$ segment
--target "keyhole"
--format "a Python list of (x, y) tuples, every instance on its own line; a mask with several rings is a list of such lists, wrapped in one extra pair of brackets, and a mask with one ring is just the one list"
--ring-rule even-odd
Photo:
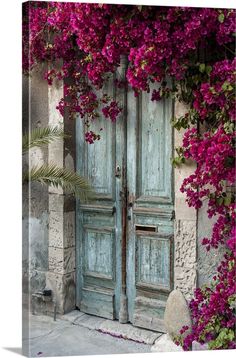
[(119, 165), (117, 165), (116, 168), (115, 173), (115, 177), (120, 178), (121, 176), (121, 169)]

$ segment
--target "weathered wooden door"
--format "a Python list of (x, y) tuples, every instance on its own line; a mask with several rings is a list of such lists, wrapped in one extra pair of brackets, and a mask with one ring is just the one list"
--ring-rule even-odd
[[(92, 130), (98, 131), (103, 126), (102, 139), (91, 145), (85, 143), (83, 121), (77, 120), (77, 171), (88, 177), (96, 192), (96, 198), (91, 202), (77, 205), (77, 305), (81, 311), (112, 319), (118, 319), (122, 322), (128, 321), (138, 326), (163, 332), (163, 316), (167, 297), (172, 288), (173, 212), (172, 179), (171, 161), (172, 151), (172, 134), (170, 122), (172, 111), (172, 100), (164, 100), (158, 103), (150, 101), (150, 94), (144, 94), (136, 99), (132, 92), (124, 89), (115, 89), (111, 80), (106, 91), (115, 95), (117, 100), (123, 104), (124, 110), (121, 118), (114, 124), (103, 119), (94, 122)], [(125, 72), (125, 66), (123, 63), (117, 74), (122, 78)]]
[(128, 107), (127, 114), (127, 172), (128, 194), (128, 203), (127, 256), (127, 289), (129, 320), (135, 325), (155, 330), (164, 331), (163, 319), (166, 300), (172, 288), (173, 277), (172, 264), (173, 240), (173, 203), (171, 158), (172, 154), (172, 131), (171, 127), (172, 107), (172, 101), (166, 99), (159, 102), (151, 102), (151, 94), (147, 93), (140, 95), (138, 99), (134, 98), (133, 94), (129, 91), (127, 103)]

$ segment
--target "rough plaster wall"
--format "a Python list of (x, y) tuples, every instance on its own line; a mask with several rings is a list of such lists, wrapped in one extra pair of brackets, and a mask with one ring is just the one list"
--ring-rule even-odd
[[(46, 282), (46, 272), (48, 269), (48, 191), (47, 187), (43, 187), (37, 183), (33, 183), (29, 185), (23, 185), (23, 226), (22, 224), (23, 233), (23, 303), (28, 304), (32, 293), (45, 288)], [(27, 132), (36, 127), (44, 127), (48, 125), (48, 105), (47, 92), (48, 88), (46, 81), (42, 81), (42, 73), (46, 70), (42, 68), (39, 72), (35, 72), (29, 77), (23, 76), (23, 133)], [(47, 148), (42, 149), (36, 148), (30, 150), (29, 155), (24, 155), (23, 162), (23, 170), (27, 170), (28, 165), (40, 164), (47, 161)]]
[[(221, 248), (208, 252), (201, 244), (202, 238), (211, 236), (212, 228), (214, 221), (207, 218), (207, 201), (204, 202), (202, 208), (197, 211), (193, 208), (189, 208), (185, 201), (186, 197), (179, 190), (184, 178), (190, 175), (195, 168), (195, 164), (189, 161), (185, 164), (175, 169), (175, 212), (176, 216), (175, 225), (175, 262), (174, 266), (175, 288), (179, 288), (188, 300), (192, 297), (194, 289), (204, 284), (209, 284), (223, 255), (225, 249)], [(182, 103), (175, 102), (175, 117), (184, 115), (187, 109)], [(179, 132), (175, 131), (175, 147), (182, 145), (182, 139), (184, 131)]]
[(219, 247), (219, 249), (211, 249), (210, 251), (206, 251), (205, 247), (200, 243), (204, 237), (210, 237), (212, 232), (212, 227), (216, 219), (209, 219), (207, 216), (207, 202), (205, 201), (202, 207), (198, 212), (198, 234), (197, 243), (198, 265), (198, 286), (205, 284), (210, 284), (213, 276), (216, 272), (217, 267), (219, 264), (223, 256), (225, 250), (223, 246)]
[[(189, 161), (189, 162), (174, 169), (175, 195), (175, 231), (174, 240), (175, 244), (174, 263), (174, 285), (175, 289), (179, 289), (184, 295), (186, 299), (190, 299), (192, 296), (197, 283), (197, 243), (196, 245), (197, 237), (197, 214), (194, 208), (189, 208), (185, 201), (186, 199), (185, 195), (180, 192), (180, 186), (182, 185), (183, 179), (191, 174), (195, 168), (195, 164)], [(175, 116), (178, 117), (183, 115), (188, 109), (182, 104), (176, 101), (175, 106)], [(184, 131), (175, 131), (174, 135), (175, 143), (175, 148), (181, 145)]]
[[(208, 203), (205, 199), (202, 206), (198, 211), (197, 244), (197, 252), (198, 260), (197, 264), (198, 276), (198, 286), (201, 286), (205, 284), (210, 284), (220, 262), (223, 257), (225, 250), (223, 246), (220, 246), (219, 249), (211, 249), (210, 251), (206, 251), (205, 247), (200, 243), (204, 237), (211, 237), (212, 233), (212, 228), (216, 220), (216, 218), (209, 219), (207, 213)], [(199, 129), (202, 134), (208, 128), (203, 125), (202, 124)]]

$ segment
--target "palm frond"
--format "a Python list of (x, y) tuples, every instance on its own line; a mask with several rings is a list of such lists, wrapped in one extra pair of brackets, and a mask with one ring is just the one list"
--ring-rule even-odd
[(41, 128), (37, 128), (32, 130), (31, 133), (28, 133), (23, 136), (22, 143), (22, 150), (24, 154), (27, 150), (28, 150), (33, 147), (39, 147), (50, 143), (54, 140), (56, 139), (68, 137), (68, 135), (65, 135), (63, 128), (57, 127), (52, 127), (48, 126), (50, 127)]
[(92, 197), (93, 195), (92, 189), (86, 179), (77, 173), (67, 169), (61, 168), (54, 164), (44, 164), (40, 166), (34, 166), (30, 171), (26, 172), (23, 176), (23, 181), (26, 182), (31, 181), (35, 181), (40, 183), (44, 185), (49, 185), (53, 186), (57, 188), (61, 188), (65, 191), (79, 197), (81, 201), (85, 201)]

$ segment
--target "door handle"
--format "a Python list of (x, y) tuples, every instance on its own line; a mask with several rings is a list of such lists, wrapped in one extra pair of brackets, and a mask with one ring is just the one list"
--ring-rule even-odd
[(116, 208), (117, 207), (113, 206), (112, 211), (112, 217), (116, 212)]

